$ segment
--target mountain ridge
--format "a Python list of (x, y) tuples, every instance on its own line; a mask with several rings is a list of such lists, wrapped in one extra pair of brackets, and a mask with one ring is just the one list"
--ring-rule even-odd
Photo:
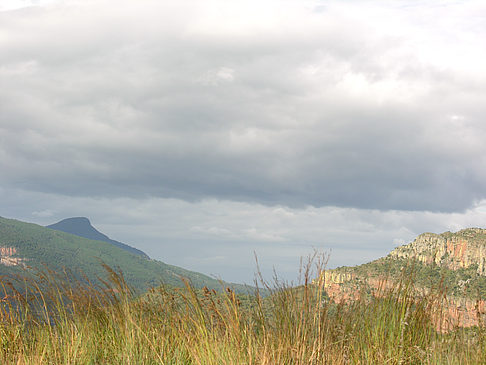
[(56, 223), (46, 226), (48, 228), (72, 234), (89, 239), (106, 242), (123, 249), (129, 252), (149, 259), (150, 258), (145, 252), (126, 244), (112, 239), (99, 231), (93, 226), (88, 218), (84, 217), (73, 217), (64, 219)]
[(196, 288), (207, 287), (211, 289), (220, 290), (228, 286), (239, 292), (248, 292), (248, 287), (242, 284), (226, 283), (203, 274), (130, 253), (107, 242), (91, 240), (68, 233), (44, 227), (36, 224), (0, 217), (0, 277), (5, 276), (12, 277), (34, 273), (38, 270), (48, 269), (58, 273), (68, 270), (75, 279), (82, 280), (86, 277), (93, 282), (99, 282), (99, 278), (104, 278), (107, 274), (101, 263), (122, 272), (127, 283), (130, 287), (139, 292), (164, 284), (171, 286), (185, 286), (184, 277)]

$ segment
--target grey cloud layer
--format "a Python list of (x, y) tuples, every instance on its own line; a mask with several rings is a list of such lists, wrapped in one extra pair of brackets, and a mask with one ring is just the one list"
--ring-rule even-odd
[[(254, 2), (232, 8), (216, 1), (207, 6), (185, 0), (178, 4), (150, 2), (144, 7), (123, 1), (115, 9), (109, 1), (0, 12), (0, 185), (34, 191), (76, 196), (177, 198), (192, 201), (211, 198), (292, 206), (335, 206), (380, 209), (462, 211), (486, 197), (485, 158), (486, 72), (477, 59), (485, 56), (485, 26), (469, 17), (473, 14), (486, 14), (484, 5), (473, 1), (447, 9), (432, 7), (416, 14), (414, 10), (377, 6), (327, 4), (325, 8), (301, 6), (299, 2), (265, 3), (257, 16)], [(390, 27), (390, 17), (395, 15), (398, 26)]]

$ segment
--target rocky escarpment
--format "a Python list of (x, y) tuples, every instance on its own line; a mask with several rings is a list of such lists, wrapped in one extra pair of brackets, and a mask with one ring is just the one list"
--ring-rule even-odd
[[(327, 270), (322, 273), (321, 278), (324, 289), (329, 297), (335, 302), (339, 303), (359, 300), (365, 291), (374, 296), (381, 296), (389, 290), (396, 288), (396, 282), (391, 278), (383, 276), (368, 276), (364, 277), (354, 273), (343, 273), (332, 270)], [(486, 300), (482, 299), (474, 299), (458, 296), (447, 295), (443, 298), (442, 307), (443, 312), (437, 318), (437, 328), (443, 330), (448, 330), (457, 327), (469, 327), (484, 323), (486, 314)], [(429, 289), (416, 285), (417, 295), (426, 295)]]
[(478, 228), (470, 228), (454, 233), (448, 232), (440, 234), (426, 233), (420, 235), (410, 244), (396, 248), (388, 255), (392, 258), (414, 259), (428, 265), (433, 264), (453, 270), (457, 270), (461, 268), (477, 267), (477, 272), (479, 275), (486, 276), (486, 230)]
[(447, 313), (447, 322), (453, 326), (457, 325), (467, 327), (475, 325), (486, 318), (486, 229), (471, 228), (454, 233), (448, 232), (440, 234), (426, 233), (420, 235), (412, 243), (394, 249), (388, 256), (369, 263), (355, 267), (343, 267), (331, 270), (326, 270), (321, 273), (319, 280), (330, 298), (337, 302), (355, 300), (359, 298), (363, 291), (375, 295), (380, 295), (384, 289), (393, 288), (400, 279), (405, 269), (409, 268), (408, 272), (413, 272), (414, 286), (418, 293), (428, 293), (432, 288), (445, 286), (446, 294), (444, 308)]

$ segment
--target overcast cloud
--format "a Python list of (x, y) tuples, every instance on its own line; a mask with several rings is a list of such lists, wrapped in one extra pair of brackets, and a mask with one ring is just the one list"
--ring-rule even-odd
[(423, 231), (458, 229), (471, 225), (486, 226), (483, 202), (486, 198), (486, 4), (482, 1), (301, 1), (93, 1), (8, 1), (0, 5), (0, 178), (1, 215), (46, 224), (68, 216), (84, 215), (111, 237), (137, 246), (155, 258), (237, 280), (248, 280), (253, 270), (253, 249), (260, 253), (265, 264), (279, 266), (287, 276), (300, 256), (315, 248), (332, 248), (334, 264), (355, 264), (384, 254), (397, 244), (406, 242)]

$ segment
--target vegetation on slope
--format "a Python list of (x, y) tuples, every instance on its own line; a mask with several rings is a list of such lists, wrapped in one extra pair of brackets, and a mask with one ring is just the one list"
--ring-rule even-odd
[[(21, 258), (28, 267), (35, 269), (40, 269), (46, 267), (56, 272), (70, 271), (72, 276), (79, 280), (85, 277), (95, 283), (98, 277), (104, 277), (104, 272), (101, 263), (120, 270), (124, 273), (126, 282), (140, 292), (162, 283), (173, 286), (182, 286), (183, 282), (180, 277), (188, 278), (195, 287), (205, 287), (220, 289), (221, 285), (219, 281), (208, 276), (133, 254), (106, 242), (90, 240), (70, 234), (15, 220), (0, 218), (0, 247), (15, 247), (16, 251), (15, 256)], [(22, 274), (27, 269), (21, 265), (15, 266), (7, 266), (0, 264), (0, 275)], [(247, 291), (245, 285), (231, 284), (237, 291)]]

